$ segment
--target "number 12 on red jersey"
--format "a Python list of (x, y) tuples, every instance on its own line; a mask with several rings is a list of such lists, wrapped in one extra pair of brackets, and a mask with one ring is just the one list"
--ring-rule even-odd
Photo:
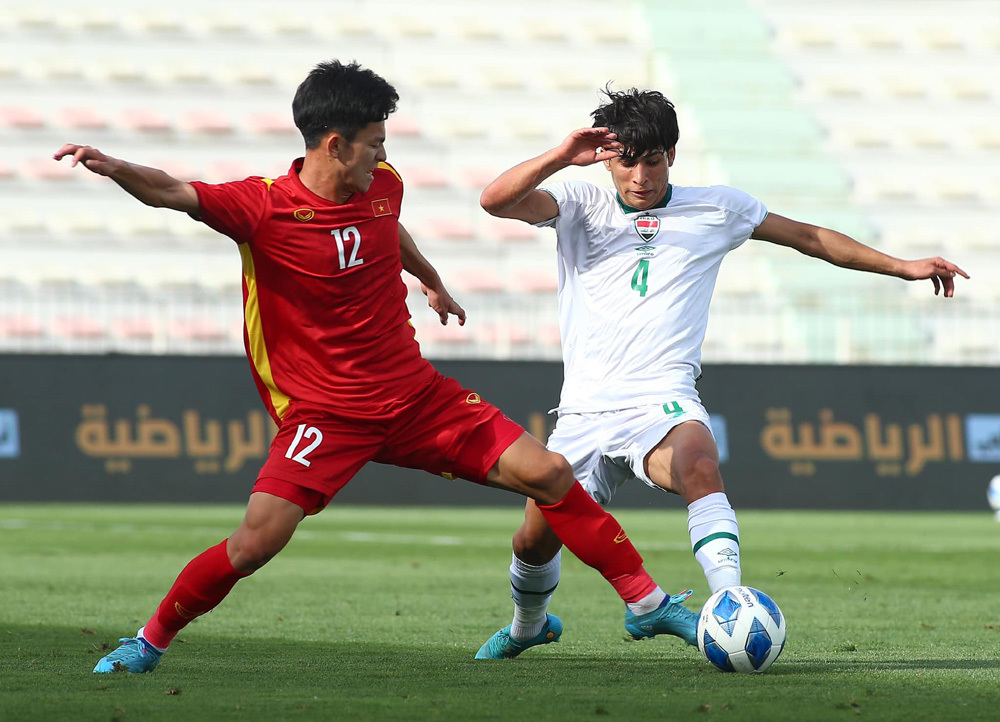
[[(342, 270), (360, 265), (364, 262), (364, 258), (358, 258), (358, 254), (361, 241), (361, 235), (359, 230), (354, 225), (342, 230), (337, 228), (330, 231), (333, 236), (337, 247), (340, 266)], [(351, 243), (350, 257), (348, 261), (345, 251), (345, 244)]]

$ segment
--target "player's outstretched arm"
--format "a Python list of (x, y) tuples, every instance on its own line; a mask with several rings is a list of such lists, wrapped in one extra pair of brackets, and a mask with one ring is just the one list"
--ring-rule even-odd
[(93, 173), (110, 178), (130, 194), (145, 204), (154, 207), (164, 207), (197, 215), (199, 208), (198, 198), (194, 187), (187, 183), (174, 178), (161, 170), (134, 164), (109, 156), (92, 147), (75, 144), (66, 144), (52, 156), (58, 161), (65, 157), (71, 157), (71, 166), (82, 165)]
[(456, 316), (460, 325), (464, 325), (466, 318), (466, 312), (453, 298), (444, 286), (443, 282), (435, 269), (419, 250), (412, 237), (402, 224), (399, 224), (400, 252), (403, 269), (421, 281), (421, 289), (428, 299), (428, 306), (438, 314), (442, 325), (446, 325), (450, 314)]
[(481, 206), (490, 214), (499, 217), (516, 219), (531, 223), (539, 223), (558, 216), (558, 206), (554, 199), (545, 192), (536, 190), (537, 186), (557, 171), (572, 165), (584, 166), (619, 156), (621, 152), (621, 144), (616, 140), (617, 136), (606, 128), (583, 128), (572, 132), (559, 146), (506, 171), (488, 185), (481, 194)]
[(954, 264), (939, 257), (908, 261), (889, 256), (836, 231), (795, 221), (770, 212), (750, 237), (794, 248), (804, 254), (818, 258), (841, 267), (895, 276), (907, 280), (931, 279), (936, 296), (943, 289), (945, 297), (953, 297), (955, 287), (954, 279), (958, 275), (968, 279), (970, 275)]

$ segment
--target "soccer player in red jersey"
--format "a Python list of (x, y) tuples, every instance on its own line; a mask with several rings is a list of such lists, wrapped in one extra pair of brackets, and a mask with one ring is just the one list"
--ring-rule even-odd
[[(625, 601), (628, 615), (638, 615), (652, 627), (693, 641), (696, 616), (654, 583), (621, 526), (580, 487), (564, 457), (551, 452), (500, 411), (452, 379), (442, 376), (420, 354), (405, 302), (402, 269), (417, 277), (443, 324), (454, 314), (463, 324), (466, 316), (398, 220), (404, 184), (386, 160), (384, 120), (395, 110), (398, 95), (391, 85), (367, 68), (335, 61), (318, 65), (299, 86), (293, 102), (293, 117), (306, 143), (305, 157), (294, 161), (287, 175), (273, 180), (259, 177), (215, 185), (182, 182), (159, 170), (127, 163), (87, 146), (67, 144), (54, 154), (109, 178), (146, 205), (183, 211), (236, 241), (242, 257), (246, 350), (260, 395), (279, 428), (251, 494), (243, 521), (230, 537), (195, 557), (183, 570), (147, 624), (96, 665), (94, 673), (153, 670), (177, 633), (190, 621), (217, 606), (239, 580), (263, 566), (284, 547), (305, 515), (320, 512), (366, 462), (375, 461), (450, 475), (519, 493), (533, 499), (561, 541), (584, 562), (599, 570)], [(510, 643), (510, 657), (529, 646), (558, 640), (562, 630), (557, 617), (547, 617), (533, 640)]]

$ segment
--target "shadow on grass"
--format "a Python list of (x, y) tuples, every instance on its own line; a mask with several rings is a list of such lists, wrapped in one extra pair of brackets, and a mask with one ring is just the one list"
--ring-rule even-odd
[[(411, 644), (313, 641), (296, 643), (281, 639), (234, 639), (193, 633), (187, 643), (176, 642), (153, 673), (140, 675), (121, 673), (96, 675), (91, 672), (98, 659), (118, 645), (117, 637), (52, 626), (19, 626), (0, 630), (0, 671), (6, 688), (3, 720), (74, 719), (125, 719), (140, 714), (144, 722), (183, 719), (295, 719), (389, 719), (398, 720), (531, 718), (537, 720), (566, 720), (592, 716), (599, 710), (633, 710), (630, 720), (647, 717), (636, 697), (645, 695), (649, 678), (671, 679), (667, 687), (687, 688), (702, 670), (697, 658), (667, 660), (653, 655), (624, 660), (618, 655), (563, 659), (553, 644), (521, 659), (495, 662), (472, 659), (476, 650), (463, 645), (422, 647)], [(535, 708), (538, 699), (548, 700), (543, 711)], [(651, 707), (648, 719), (657, 717)]]
[(815, 674), (819, 672), (832, 672), (836, 671), (853, 672), (868, 670), (926, 671), (939, 670), (1000, 670), (1000, 660), (994, 659), (888, 659), (884, 660), (842, 660), (832, 661), (777, 663), (767, 674)]
[[(196, 632), (187, 643), (176, 643), (153, 674), (94, 675), (91, 671), (98, 658), (117, 645), (117, 638), (74, 628), (24, 625), (0, 629), (0, 677), (4, 685), (4, 721), (49, 719), (174, 721), (180, 719), (215, 720), (497, 720), (528, 719), (537, 722), (590, 719), (662, 720), (669, 711), (727, 710), (727, 720), (800, 719), (797, 713), (813, 709), (817, 684), (836, 699), (854, 699), (862, 689), (872, 690), (866, 705), (884, 705), (872, 713), (899, 712), (900, 720), (921, 712), (915, 700), (909, 709), (881, 700), (897, 699), (898, 685), (921, 685), (912, 671), (998, 669), (997, 660), (847, 660), (798, 662), (782, 659), (764, 675), (725, 675), (714, 670), (695, 653), (677, 654), (648, 645), (608, 645), (589, 654), (551, 644), (515, 660), (485, 661), (472, 659), (475, 650), (464, 644), (422, 646), (404, 642), (298, 641), (271, 638), (242, 640)], [(981, 683), (960, 677), (947, 682), (948, 694), (961, 693), (978, 706), (967, 710), (972, 720), (987, 704), (974, 696), (982, 692)], [(869, 672), (890, 672), (876, 680)]]

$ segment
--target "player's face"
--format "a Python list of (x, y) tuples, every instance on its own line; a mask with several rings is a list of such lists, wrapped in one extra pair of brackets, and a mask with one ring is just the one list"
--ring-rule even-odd
[(366, 193), (373, 180), (373, 173), (380, 162), (386, 160), (387, 156), (384, 146), (384, 142), (386, 138), (384, 122), (379, 122), (370, 124), (358, 132), (354, 139), (344, 147), (339, 156), (344, 168), (345, 184), (351, 192)]
[(628, 205), (641, 211), (654, 207), (666, 196), (669, 183), (669, 170), (674, 158), (674, 148), (667, 152), (661, 150), (651, 151), (636, 159), (629, 161), (617, 158), (604, 162), (612, 175), (613, 182), (621, 198)]

